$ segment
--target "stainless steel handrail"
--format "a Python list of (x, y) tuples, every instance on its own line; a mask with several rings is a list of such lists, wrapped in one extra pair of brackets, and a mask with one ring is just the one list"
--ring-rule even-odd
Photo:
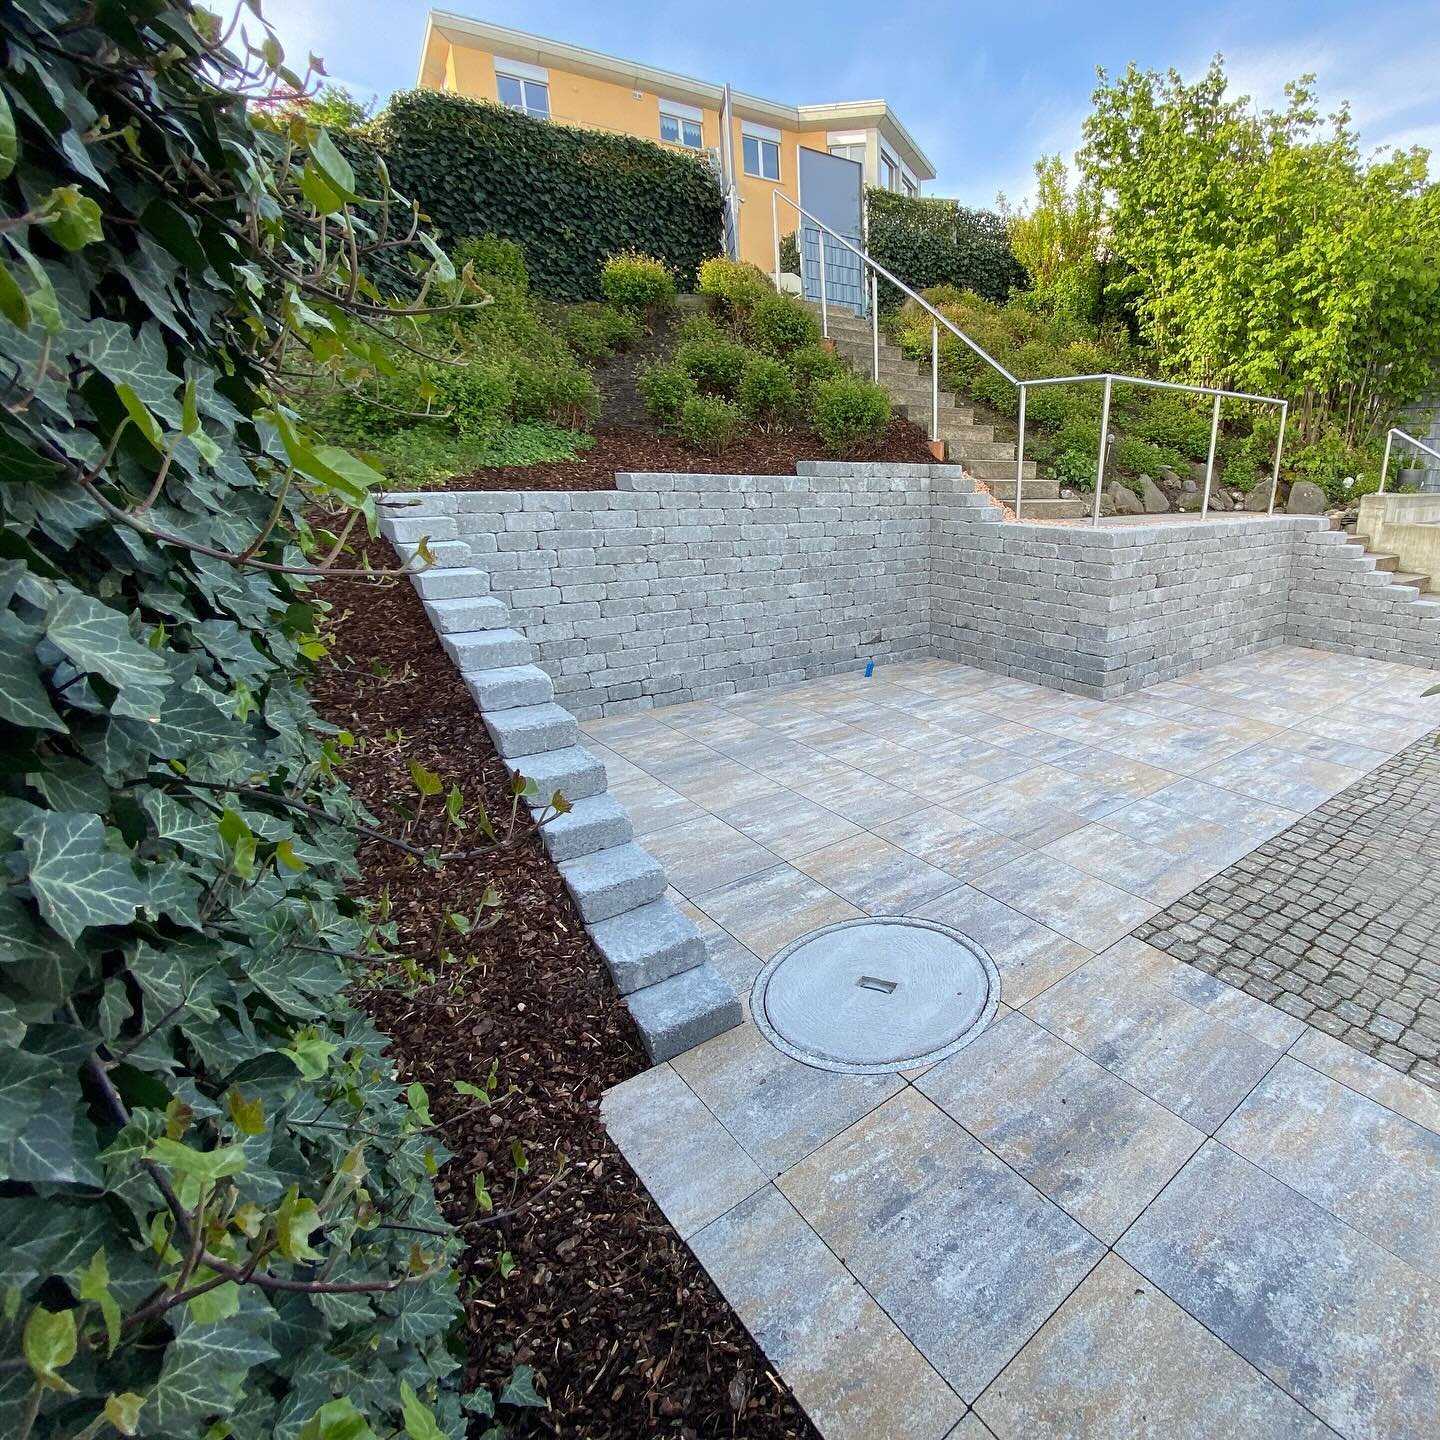
[[(1021, 517), (1027, 390), (1039, 386), (1078, 383), (1103, 383), (1104, 389), (1092, 524), (1099, 525), (1112, 390), (1116, 383), (1214, 396), (1214, 403), (1201, 516), (1207, 517), (1218, 439), (1221, 400), (1228, 398), (1280, 406), (1280, 421), (1266, 514), (1274, 512), (1288, 411), (1288, 400), (1245, 392), (1111, 373), (1020, 380), (925, 299), (878, 262), (778, 189), (771, 191), (775, 285), (779, 290), (781, 270), (778, 201), (783, 200), (805, 219), (850, 251), (872, 272), (871, 307), (874, 379), (879, 380), (878, 291), (877, 277), (883, 277), (930, 315), (932, 322), (931, 348), (932, 440), (939, 439), (938, 329), (941, 325), (1018, 389), (1018, 428), (1014, 511), (1017, 521)], [(828, 287), (824, 240), (819, 244), (822, 334), (828, 338)], [(1406, 435), (1406, 439), (1433, 456), (1437, 453)], [(1391, 436), (1387, 436), (1387, 465)]]
[(1415, 437), (1397, 427), (1393, 427), (1387, 432), (1384, 456), (1380, 473), (1379, 485), (1376, 493), (1384, 493), (1393, 441), (1397, 436), (1406, 444), (1440, 461), (1440, 453)]

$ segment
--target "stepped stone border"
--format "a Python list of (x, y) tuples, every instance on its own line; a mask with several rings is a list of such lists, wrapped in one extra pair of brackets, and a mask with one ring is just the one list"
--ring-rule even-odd
[(552, 680), (533, 660), (531, 641), (510, 626), (510, 608), (490, 594), (489, 571), (472, 562), (484, 556), (483, 538), (458, 536), (453, 515), (444, 513), (455, 497), (441, 493), (424, 496), (425, 515), (405, 513), (420, 504), (416, 496), (385, 496), (381, 506), (380, 530), (407, 562), (414, 557), (421, 537), (429, 536), (436, 564), (411, 580), (446, 652), (458, 668), (504, 765), (534, 781), (540, 794), (530, 808), (538, 815), (553, 791), (560, 790), (573, 806), (569, 813), (550, 820), (541, 831), (543, 842), (629, 1009), (651, 1062), (658, 1064), (741, 1023), (743, 1010), (735, 990), (708, 962), (704, 940), (695, 924), (667, 899), (665, 874), (658, 862), (633, 840), (633, 827), (623, 807), (607, 793), (605, 765), (580, 743), (577, 717), (555, 701)]

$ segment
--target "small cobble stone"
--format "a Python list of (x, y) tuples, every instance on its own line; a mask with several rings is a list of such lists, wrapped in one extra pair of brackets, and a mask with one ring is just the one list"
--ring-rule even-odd
[(1221, 873), (1146, 921), (1135, 934), (1172, 957), (1203, 970), (1430, 1086), (1440, 1088), (1440, 865), (1440, 749), (1433, 734), (1420, 739)]

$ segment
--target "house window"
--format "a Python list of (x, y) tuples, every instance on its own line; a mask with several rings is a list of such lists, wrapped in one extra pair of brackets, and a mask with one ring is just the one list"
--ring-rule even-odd
[(549, 120), (550, 116), (548, 72), (540, 67), (517, 61), (507, 61), (496, 57), (497, 96), (502, 105), (522, 112), (533, 118)]
[(660, 105), (660, 139), (664, 142), (698, 150), (703, 147), (703, 133), (702, 112), (697, 108), (676, 102), (661, 100)]
[(747, 133), (742, 135), (743, 166), (745, 174), (774, 181), (780, 180), (780, 149), (778, 141)]
[(836, 144), (828, 147), (831, 155), (864, 164), (866, 147), (862, 142), (853, 144)]
[(895, 191), (901, 188), (900, 179), (902, 175), (896, 162), (882, 149), (880, 153), (880, 176), (881, 184), (885, 189)]
[(909, 177), (902, 172), (901, 176), (901, 180), (904, 192), (907, 196), (914, 197), (918, 195), (918, 187)]

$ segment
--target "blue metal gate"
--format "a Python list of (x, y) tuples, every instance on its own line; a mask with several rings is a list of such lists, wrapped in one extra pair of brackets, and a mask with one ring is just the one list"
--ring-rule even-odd
[[(863, 166), (848, 158), (802, 147), (799, 151), (799, 202), (802, 208), (859, 248), (863, 250)], [(802, 217), (798, 232), (803, 288), (806, 298), (820, 299), (822, 280), (821, 242), (823, 237), (823, 280), (827, 302), (863, 315), (868, 313), (866, 275), (858, 255)]]

